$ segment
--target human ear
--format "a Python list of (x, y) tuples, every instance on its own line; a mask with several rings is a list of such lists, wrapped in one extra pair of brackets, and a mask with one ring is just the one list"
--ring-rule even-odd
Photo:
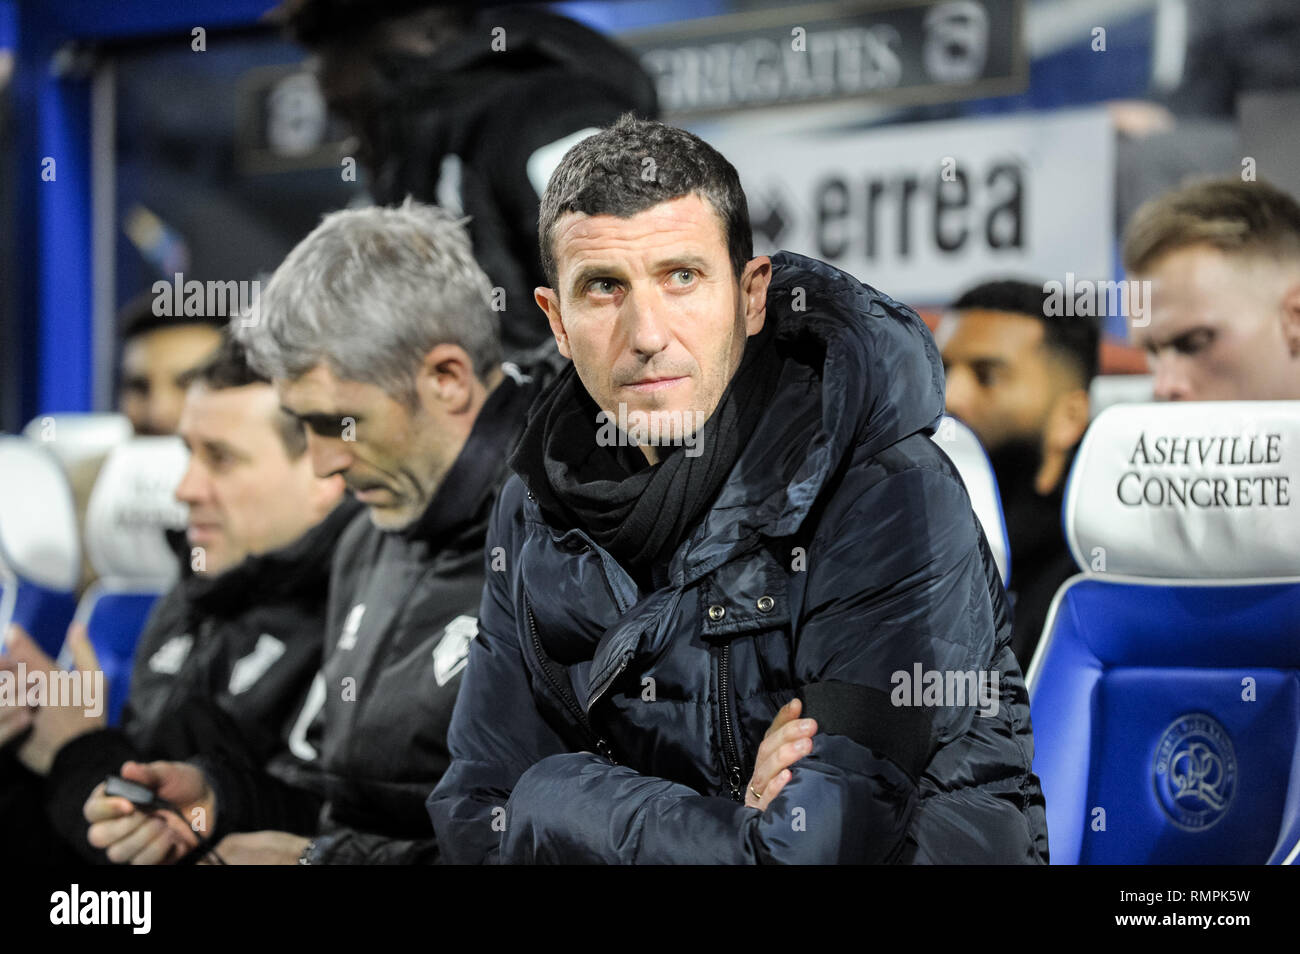
[(1088, 391), (1083, 388), (1065, 392), (1058, 396), (1050, 412), (1044, 435), (1046, 449), (1064, 453), (1074, 446), (1081, 440), (1090, 420), (1090, 402)]
[(415, 388), (418, 402), (426, 412), (436, 412), (439, 408), (446, 412), (456, 413), (462, 411), (472, 403), (476, 378), (472, 362), (467, 352), (457, 344), (444, 343), (435, 346), (426, 353), (416, 376)]
[(772, 275), (771, 262), (769, 256), (760, 256), (750, 260), (745, 266), (740, 279), (740, 291), (744, 306), (746, 333), (751, 336), (761, 330), (765, 322), (767, 295)]
[(560, 308), (559, 297), (555, 290), (548, 287), (540, 286), (534, 289), (535, 301), (546, 315), (551, 329), (556, 341), (559, 352), (566, 358), (572, 358)]
[(1281, 303), (1281, 314), (1283, 338), (1289, 354), (1293, 358), (1300, 357), (1300, 283), (1296, 283), (1288, 288), (1284, 294)]

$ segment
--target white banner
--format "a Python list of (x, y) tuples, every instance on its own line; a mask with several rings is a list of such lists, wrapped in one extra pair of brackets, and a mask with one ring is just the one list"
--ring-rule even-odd
[(749, 199), (757, 255), (783, 248), (828, 261), (903, 302), (920, 305), (944, 305), (972, 284), (999, 276), (1064, 281), (1067, 272), (1094, 280), (1111, 277), (1114, 240), (1114, 132), (1103, 108), (998, 118), (914, 124), (847, 133), (757, 134), (719, 125), (705, 135), (737, 168)]

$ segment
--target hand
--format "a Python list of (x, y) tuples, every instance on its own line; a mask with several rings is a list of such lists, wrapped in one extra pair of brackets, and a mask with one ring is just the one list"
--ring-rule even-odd
[(86, 838), (93, 847), (106, 849), (110, 862), (136, 864), (172, 864), (198, 845), (200, 835), (212, 830), (215, 823), (215, 795), (199, 768), (183, 762), (155, 762), (146, 764), (126, 762), (119, 773), (125, 779), (143, 784), (177, 807), (185, 820), (168, 811), (144, 812), (124, 798), (106, 796), (104, 783), (97, 786), (85, 803), (83, 814), (90, 825)]
[(1153, 102), (1138, 100), (1117, 100), (1108, 102), (1106, 106), (1112, 122), (1119, 133), (1132, 138), (1143, 138), (1154, 134), (1168, 132), (1176, 126), (1176, 120), (1172, 112), (1162, 105)]
[[(26, 706), (17, 704), (18, 693), (26, 691), (18, 686), (18, 660), (9, 655), (0, 658), (0, 679), (11, 683), (15, 697), (12, 703), (6, 700), (0, 702), (0, 746), (4, 745), (24, 732), (31, 726), (34, 716), (33, 710)], [(11, 642), (26, 635), (17, 624), (11, 624), (8, 631), (6, 642)]]
[[(309, 843), (310, 839), (285, 832), (273, 831), (232, 834), (222, 839), (216, 847), (216, 852), (228, 865), (295, 865)], [(200, 864), (213, 864), (217, 863), (205, 858)]]
[[(26, 706), (12, 705), (0, 702), (0, 747), (19, 736), (31, 726), (34, 718), (34, 712)], [(0, 660), (0, 670), (13, 671), (10, 664), (5, 660)]]
[[(35, 710), (32, 720), (33, 731), (17, 752), (19, 760), (36, 774), (47, 775), (59, 750), (71, 739), (104, 726), (106, 722), (106, 701), (102, 691), (95, 694), (93, 705), (85, 705), (86, 697), (82, 697), (83, 705), (65, 706), (54, 704), (57, 700), (51, 699)], [(105, 684), (97, 660), (83, 624), (74, 622), (68, 629), (67, 641), (78, 673), (91, 673), (101, 687)], [(17, 641), (11, 641), (11, 652), (26, 662), (28, 671), (39, 666), (49, 672), (57, 669), (55, 662), (43, 653), (33, 640), (20, 631)]]
[(789, 767), (811, 751), (812, 737), (818, 728), (814, 719), (798, 719), (803, 707), (800, 699), (794, 698), (778, 712), (759, 747), (754, 770), (745, 795), (745, 805), (761, 810), (771, 803), (791, 777)]

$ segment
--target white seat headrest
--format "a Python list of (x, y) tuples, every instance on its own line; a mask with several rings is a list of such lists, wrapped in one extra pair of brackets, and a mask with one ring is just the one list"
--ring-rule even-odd
[(57, 459), (45, 448), (25, 437), (3, 436), (0, 440), (0, 563), (17, 577), (51, 589), (70, 591), (76, 588), (80, 575), (80, 550), (74, 501), (67, 479)]
[(118, 446), (110, 454), (97, 479), (87, 508), (85, 537), (89, 558), (99, 576), (121, 581), (166, 582), (174, 578), (178, 569), (175, 555), (168, 546), (164, 530), (185, 528), (188, 509), (173, 497), (186, 468), (189, 456), (179, 437), (139, 437)]
[(955, 465), (966, 487), (974, 511), (981, 524), (1004, 584), (1009, 581), (1010, 561), (1014, 554), (1009, 554), (1009, 544), (999, 489), (988, 455), (972, 430), (952, 416), (944, 416), (932, 437)]
[(1134, 403), (1151, 403), (1154, 399), (1154, 376), (1149, 374), (1115, 374), (1113, 375), (1099, 375), (1094, 378), (1089, 388), (1090, 416), (1095, 419), (1106, 408), (1119, 404)]
[(1266, 579), (1300, 577), (1300, 401), (1226, 401), (1118, 405), (1107, 409), (1091, 423), (1074, 461), (1066, 497), (1066, 531), (1072, 554), (1084, 571), (1179, 579)]
[(114, 447), (132, 438), (133, 430), (128, 418), (118, 413), (64, 413), (43, 415), (31, 420), (23, 430), (23, 435), (45, 446), (66, 469), (91, 458), (104, 456)]

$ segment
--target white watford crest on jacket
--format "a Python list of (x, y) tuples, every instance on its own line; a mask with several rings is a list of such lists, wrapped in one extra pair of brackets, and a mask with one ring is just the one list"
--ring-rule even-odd
[(339, 651), (351, 650), (355, 647), (357, 636), (365, 609), (365, 604), (357, 604), (352, 607), (344, 623), (337, 647)]
[(229, 690), (232, 695), (240, 694), (253, 686), (286, 651), (286, 646), (282, 641), (267, 633), (261, 633), (252, 652), (238, 660), (233, 666), (229, 683)]
[(157, 650), (149, 660), (148, 667), (152, 672), (169, 675), (174, 675), (180, 670), (192, 647), (193, 637), (190, 633), (170, 638)]
[(467, 662), (470, 643), (478, 633), (476, 617), (461, 615), (452, 620), (445, 628), (443, 635), (432, 652), (435, 669), (435, 677), (439, 686), (443, 686), (462, 670)]

